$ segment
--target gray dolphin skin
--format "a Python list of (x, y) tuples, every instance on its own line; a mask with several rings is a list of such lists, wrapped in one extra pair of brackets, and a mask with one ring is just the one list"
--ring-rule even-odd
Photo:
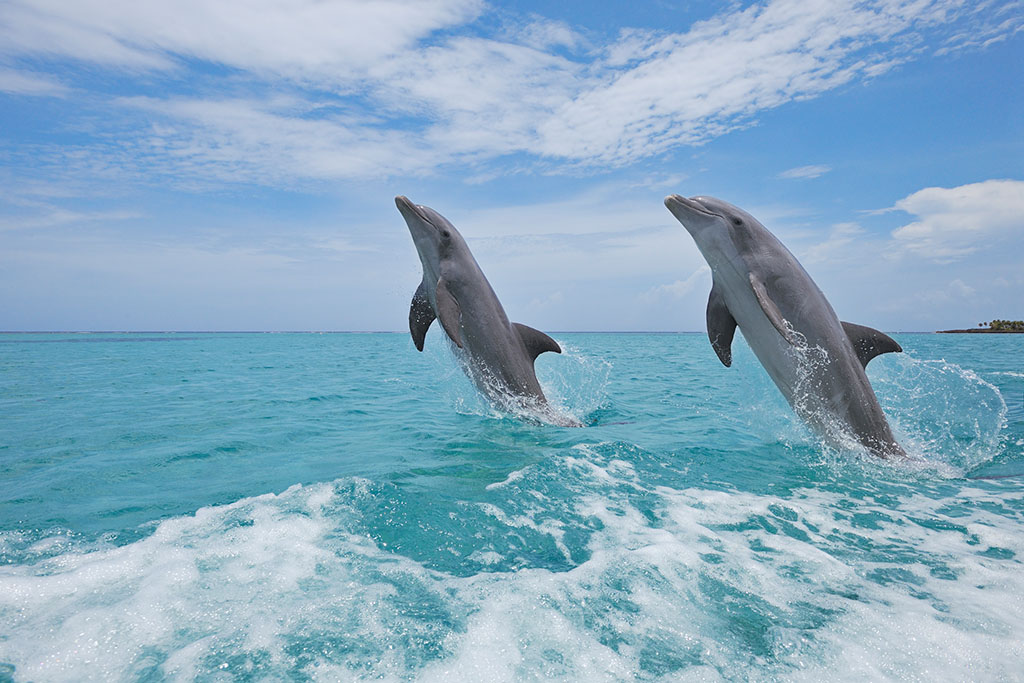
[(552, 409), (543, 393), (535, 373), (534, 362), (538, 355), (547, 351), (561, 353), (561, 348), (552, 338), (540, 331), (518, 323), (510, 323), (501, 304), (461, 235), (449, 221), (431, 208), (413, 203), (403, 195), (394, 200), (408, 226), (423, 266), (423, 278), (413, 297), (409, 315), (410, 332), (417, 349), (422, 352), (427, 331), (435, 319), (439, 320), (466, 372), (481, 392), (498, 407), (527, 415), (558, 426), (583, 426), (579, 421)]
[(788, 249), (754, 217), (729, 203), (710, 197), (669, 195), (664, 204), (692, 236), (711, 269), (713, 281), (707, 309), (707, 333), (714, 349), (724, 366), (731, 366), (731, 343), (737, 327), (793, 410), (828, 442), (840, 447), (852, 437), (872, 454), (885, 458), (906, 455), (897, 443), (865, 373), (866, 364), (878, 354), (903, 351), (897, 341), (874, 329), (840, 321), (822, 292)]

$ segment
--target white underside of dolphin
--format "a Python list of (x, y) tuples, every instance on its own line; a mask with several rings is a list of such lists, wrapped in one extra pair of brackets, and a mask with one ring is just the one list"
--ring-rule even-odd
[(427, 331), (435, 319), (439, 321), (466, 373), (482, 393), (498, 408), (560, 426), (583, 426), (580, 421), (553, 408), (549, 405), (535, 374), (534, 361), (539, 354), (548, 351), (561, 353), (561, 347), (546, 334), (530, 327), (509, 321), (501, 304), (461, 235), (447, 219), (428, 207), (414, 204), (404, 196), (398, 196), (396, 204), (406, 221), (423, 265), (423, 279), (412, 299), (409, 316), (410, 331), (417, 349), (422, 351)]
[(864, 370), (869, 360), (882, 353), (901, 351), (899, 344), (878, 330), (840, 321), (822, 292), (787, 248), (753, 217), (729, 203), (709, 197), (685, 198), (671, 194), (664, 203), (690, 233), (712, 270), (713, 282), (707, 309), (707, 330), (712, 346), (724, 365), (731, 365), (731, 343), (737, 327), (778, 388), (799, 416), (832, 446), (845, 447), (852, 441), (881, 457), (904, 455), (887, 422)]

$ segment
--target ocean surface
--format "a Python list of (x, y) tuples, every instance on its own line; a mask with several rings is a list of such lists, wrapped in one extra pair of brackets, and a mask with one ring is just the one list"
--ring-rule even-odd
[(514, 681), (747, 680), (1020, 680), (1024, 669), (1024, 335), (896, 334), (906, 352), (876, 358), (868, 373), (898, 437), (913, 458), (899, 463), (825, 448), (802, 426), (739, 336), (732, 369), (720, 365), (703, 334), (554, 334), (566, 353), (541, 356), (537, 372), (551, 400), (588, 426), (563, 429), (496, 412), (480, 399), (434, 326), (422, 355), (404, 334), (0, 334), (0, 681), (320, 680)]

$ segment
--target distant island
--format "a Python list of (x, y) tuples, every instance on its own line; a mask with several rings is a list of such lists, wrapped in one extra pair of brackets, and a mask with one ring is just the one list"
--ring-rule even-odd
[(942, 330), (937, 331), (937, 333), (1024, 333), (1024, 321), (1018, 320), (997, 320), (986, 323), (979, 323), (977, 328)]

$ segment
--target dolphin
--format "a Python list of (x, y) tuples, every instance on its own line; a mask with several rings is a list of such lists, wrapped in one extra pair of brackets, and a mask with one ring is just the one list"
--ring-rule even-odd
[(852, 437), (872, 454), (885, 458), (906, 455), (893, 435), (864, 370), (869, 360), (882, 353), (903, 351), (895, 340), (875, 329), (840, 321), (826, 298), (792, 253), (753, 216), (733, 205), (715, 198), (702, 196), (687, 198), (670, 194), (664, 204), (692, 236), (711, 269), (713, 281), (707, 308), (707, 331), (713, 349), (726, 367), (732, 365), (731, 344), (737, 327), (793, 410), (828, 442), (839, 448)]
[(552, 408), (548, 403), (535, 374), (534, 361), (542, 352), (562, 353), (559, 344), (546, 334), (528, 326), (510, 322), (501, 304), (462, 236), (447, 219), (429, 207), (415, 204), (404, 196), (397, 196), (395, 202), (408, 226), (423, 267), (423, 278), (412, 299), (409, 315), (410, 332), (417, 350), (422, 351), (427, 330), (435, 319), (439, 320), (467, 374), (478, 388), (493, 404), (516, 413), (525, 414), (559, 426), (582, 426), (581, 422)]

